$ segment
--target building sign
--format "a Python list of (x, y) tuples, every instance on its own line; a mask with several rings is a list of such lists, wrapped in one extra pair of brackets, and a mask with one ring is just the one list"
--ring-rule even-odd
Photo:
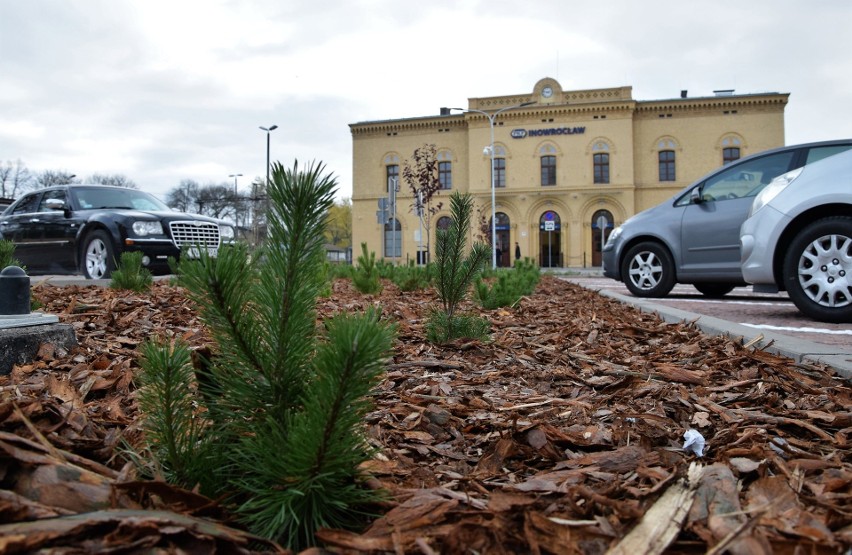
[(528, 137), (553, 136), (556, 135), (566, 135), (585, 134), (585, 127), (560, 127), (556, 128), (536, 129), (531, 130), (521, 129), (513, 129), (510, 136), (515, 139), (522, 139)]

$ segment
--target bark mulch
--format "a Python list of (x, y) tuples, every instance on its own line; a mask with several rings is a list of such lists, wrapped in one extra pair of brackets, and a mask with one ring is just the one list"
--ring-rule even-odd
[[(469, 302), (464, 309), (484, 314), (492, 323), (492, 342), (461, 341), (439, 347), (425, 341), (425, 317), (437, 301), (433, 291), (402, 293), (388, 282), (380, 295), (362, 296), (346, 281), (336, 281), (332, 297), (320, 300), (320, 316), (377, 305), (399, 326), (395, 349), (366, 425), (379, 455), (364, 467), (374, 483), (393, 494), (382, 515), (364, 531), (323, 530), (320, 537), (328, 553), (564, 553), (636, 555), (640, 553), (848, 553), (852, 545), (852, 386), (826, 367), (800, 364), (742, 343), (739, 338), (709, 337), (689, 323), (672, 324), (552, 276), (544, 276), (535, 293), (512, 307), (485, 312)], [(80, 345), (65, 353), (45, 344), (36, 360), (0, 378), (0, 553), (282, 552), (281, 547), (240, 530), (216, 501), (157, 482), (138, 481), (122, 453), (139, 438), (134, 378), (138, 344), (150, 337), (171, 333), (202, 349), (210, 339), (180, 288), (158, 281), (148, 294), (93, 287), (37, 285), (32, 291), (45, 310), (74, 327)]]

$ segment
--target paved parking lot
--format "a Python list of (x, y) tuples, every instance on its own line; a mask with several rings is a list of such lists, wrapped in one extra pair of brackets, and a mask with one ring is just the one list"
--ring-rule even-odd
[[(721, 299), (707, 299), (690, 285), (677, 285), (668, 297), (661, 299), (647, 299), (651, 302), (698, 314), (722, 319), (754, 329), (755, 336), (763, 332), (770, 332), (821, 344), (837, 346), (852, 350), (852, 324), (832, 324), (817, 322), (802, 315), (787, 297), (786, 293), (772, 294), (754, 294), (749, 286), (736, 289)], [(602, 291), (609, 291), (634, 298), (622, 283), (597, 275), (566, 275), (564, 278), (591, 289)]]

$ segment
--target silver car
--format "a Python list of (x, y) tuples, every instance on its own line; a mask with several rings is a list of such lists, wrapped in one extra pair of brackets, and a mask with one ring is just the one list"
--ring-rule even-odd
[(693, 284), (695, 288), (706, 296), (721, 297), (736, 287), (746, 285), (741, 269), (739, 228), (747, 217), (755, 197), (774, 178), (791, 170), (852, 148), (852, 139), (794, 145), (770, 150), (749, 156), (728, 164), (708, 174), (687, 187), (672, 199), (633, 216), (612, 232), (603, 250), (603, 272), (605, 276), (623, 282), (634, 295), (642, 297), (665, 297), (677, 283)]
[(852, 150), (808, 166), (791, 171), (773, 180), (755, 199), (748, 218), (741, 227), (742, 269), (744, 278), (759, 292), (774, 292), (784, 289), (800, 311), (817, 320), (837, 323), (852, 322)]

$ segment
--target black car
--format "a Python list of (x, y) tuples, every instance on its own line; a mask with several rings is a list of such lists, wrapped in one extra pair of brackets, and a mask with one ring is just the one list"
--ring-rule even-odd
[(135, 189), (94, 185), (65, 185), (46, 188), (24, 195), (5, 210), (0, 218), (0, 238), (12, 241), (15, 245), (14, 256), (26, 269), (29, 274), (84, 274), (88, 279), (109, 278), (122, 252), (139, 251), (143, 253), (143, 264), (155, 274), (169, 273), (168, 257), (178, 259), (185, 248), (190, 255), (202, 247), (215, 256), (221, 246), (234, 240), (234, 228), (226, 222), (204, 216), (173, 211), (154, 196)]

